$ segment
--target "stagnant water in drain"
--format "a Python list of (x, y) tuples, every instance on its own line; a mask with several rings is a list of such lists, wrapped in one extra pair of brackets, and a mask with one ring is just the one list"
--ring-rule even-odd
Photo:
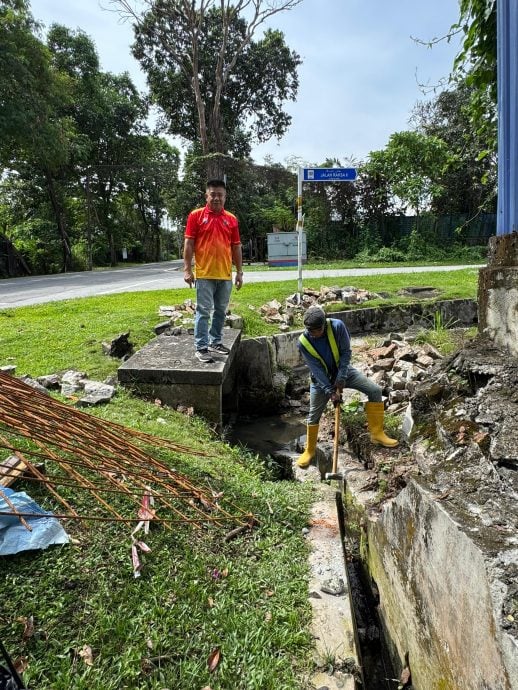
[(228, 435), (228, 441), (234, 445), (242, 445), (264, 457), (273, 457), (284, 452), (291, 453), (296, 452), (306, 431), (305, 421), (301, 417), (290, 414), (258, 418), (240, 418), (232, 426)]

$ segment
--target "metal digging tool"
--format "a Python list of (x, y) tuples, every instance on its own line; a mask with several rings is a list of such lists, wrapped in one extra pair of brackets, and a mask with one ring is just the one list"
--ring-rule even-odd
[(0, 640), (0, 659), (2, 656), (6, 663), (7, 668), (0, 665), (0, 688), (6, 688), (6, 690), (27, 690), (26, 687), (18, 673), (2, 642)]
[(335, 422), (334, 437), (333, 454), (333, 458), (332, 473), (325, 473), (325, 480), (338, 480), (343, 483), (343, 475), (337, 471), (338, 454), (338, 450), (340, 431), (340, 402), (335, 403)]

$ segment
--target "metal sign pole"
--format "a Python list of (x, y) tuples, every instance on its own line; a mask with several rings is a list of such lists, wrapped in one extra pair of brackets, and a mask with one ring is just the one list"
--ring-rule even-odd
[(298, 172), (297, 199), (297, 214), (298, 260), (298, 291), (297, 300), (300, 305), (302, 298), (303, 285), (302, 282), (302, 232), (303, 226), (302, 203), (302, 185), (304, 174), (304, 168), (299, 167)]
[(302, 186), (304, 181), (328, 183), (341, 182), (350, 182), (356, 179), (357, 172), (355, 168), (308, 168), (298, 167), (298, 173), (297, 196), (297, 223), (296, 227), (298, 239), (298, 285), (297, 302), (301, 304), (303, 287), (302, 282), (302, 237), (303, 225), (302, 202)]

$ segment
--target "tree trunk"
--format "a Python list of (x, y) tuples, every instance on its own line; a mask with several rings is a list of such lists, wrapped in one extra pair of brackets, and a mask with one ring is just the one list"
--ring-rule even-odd
[(31, 275), (31, 271), (24, 258), (16, 248), (10, 239), (4, 233), (0, 233), (0, 240), (6, 245), (7, 263), (7, 277), (15, 277), (19, 276), (18, 265), (20, 265), (25, 273), (25, 275)]
[(54, 180), (50, 171), (46, 170), (45, 175), (49, 196), (56, 220), (58, 232), (60, 237), (63, 255), (63, 262), (62, 271), (66, 272), (71, 269), (72, 261), (72, 257), (70, 243), (70, 239), (68, 234), (63, 210), (56, 191)]
[(115, 243), (114, 234), (111, 228), (108, 232), (109, 247), (110, 255), (110, 263), (112, 267), (117, 266), (117, 259)]
[(158, 219), (153, 223), (154, 237), (154, 261), (157, 262), (161, 261), (161, 242), (160, 223)]

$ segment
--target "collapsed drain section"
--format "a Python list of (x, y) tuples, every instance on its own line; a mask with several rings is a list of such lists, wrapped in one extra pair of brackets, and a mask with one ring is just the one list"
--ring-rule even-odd
[[(362, 683), (360, 687), (364, 690), (394, 690), (394, 673), (384, 638), (377, 608), (378, 602), (377, 598), (370, 583), (370, 578), (359, 555), (359, 544), (355, 543), (357, 540), (347, 528), (347, 523), (342, 492), (336, 492), (337, 511), (344, 556), (345, 570), (347, 578), (353, 617), (356, 647), (361, 666)], [(353, 548), (349, 549), (347, 545), (352, 543)]]

